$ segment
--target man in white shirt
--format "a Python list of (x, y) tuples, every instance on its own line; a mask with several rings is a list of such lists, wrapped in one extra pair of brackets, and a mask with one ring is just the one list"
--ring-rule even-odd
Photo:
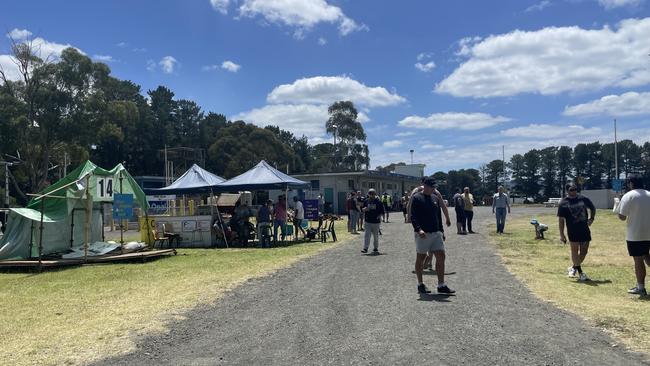
[(497, 224), (496, 232), (502, 234), (505, 227), (506, 213), (506, 208), (508, 213), (510, 213), (510, 208), (508, 195), (504, 191), (504, 187), (499, 185), (498, 189), (498, 193), (495, 193), (493, 197), (492, 208), (492, 212), (496, 214), (496, 218)]
[(623, 221), (627, 220), (627, 231), (626, 236), (628, 252), (634, 259), (637, 282), (636, 286), (628, 290), (628, 293), (639, 295), (642, 297), (647, 296), (647, 291), (645, 287), (646, 265), (650, 266), (650, 194), (647, 190), (643, 189), (643, 178), (635, 173), (627, 177), (627, 183), (629, 191), (622, 197), (619, 204), (614, 208), (614, 212), (618, 213), (618, 217)]
[(304, 208), (302, 202), (295, 195), (293, 199), (294, 201), (294, 206), (295, 210), (294, 215), (294, 221), (293, 221), (295, 232), (295, 239), (298, 240), (298, 229), (302, 234), (305, 238), (305, 231), (302, 226), (302, 222), (304, 219)]

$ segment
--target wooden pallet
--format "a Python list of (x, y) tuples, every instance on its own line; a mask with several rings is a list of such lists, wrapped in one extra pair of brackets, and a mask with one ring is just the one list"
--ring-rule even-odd
[(160, 257), (167, 255), (176, 254), (176, 249), (163, 249), (161, 250), (155, 250), (122, 254), (87, 257), (87, 260), (82, 259), (68, 259), (42, 260), (39, 265), (39, 260), (10, 260), (0, 261), (0, 268), (22, 268), (36, 267), (49, 268), (71, 266), (99, 263), (108, 263), (124, 261), (130, 261), (139, 259), (143, 260)]

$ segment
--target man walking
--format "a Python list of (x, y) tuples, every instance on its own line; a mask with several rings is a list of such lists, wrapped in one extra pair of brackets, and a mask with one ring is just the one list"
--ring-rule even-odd
[(409, 199), (408, 194), (408, 192), (404, 192), (404, 195), (401, 197), (400, 202), (401, 209), (404, 217), (404, 222), (407, 223), (408, 223), (407, 212), (408, 214), (407, 208)]
[(627, 245), (629, 255), (633, 257), (635, 265), (635, 271), (637, 282), (636, 286), (628, 290), (628, 293), (639, 295), (642, 297), (647, 296), (647, 291), (645, 287), (646, 269), (646, 265), (650, 267), (650, 192), (644, 189), (642, 176), (633, 174), (628, 177), (627, 182), (629, 191), (624, 195), (615, 210), (621, 220), (627, 220), (627, 231), (626, 235)]
[(453, 195), (453, 200), (456, 217), (457, 234), (462, 235), (467, 235), (466, 224), (466, 220), (464, 212), (464, 205), (465, 207), (463, 196), (460, 188), (456, 188), (456, 192), (454, 196)]
[(383, 204), (384, 208), (384, 222), (388, 222), (389, 216), (389, 211), (392, 206), (392, 199), (390, 195), (386, 192), (385, 191), (381, 198), (381, 203)]
[[(567, 192), (567, 196), (560, 201), (558, 208), (557, 214), (559, 222), (560, 240), (565, 244), (567, 241), (564, 231), (566, 225), (571, 249), (572, 266), (567, 269), (569, 277), (574, 277), (579, 274), (578, 281), (583, 282), (589, 280), (588, 276), (582, 270), (581, 265), (587, 255), (591, 237), (589, 226), (593, 223), (596, 214), (596, 210), (590, 199), (578, 194), (577, 187), (573, 182), (566, 185)], [(591, 213), (589, 218), (588, 211)]]
[[(411, 200), (411, 222), (413, 226), (416, 248), (416, 254), (415, 271), (418, 283), (418, 292), (421, 294), (430, 293), (423, 281), (422, 274), (427, 253), (432, 252), (436, 258), (435, 268), (438, 279), (437, 292), (443, 294), (452, 294), (456, 292), (450, 289), (444, 282), (445, 258), (445, 252), (443, 236), (443, 229), (440, 214), (440, 208), (444, 206), (444, 202), (434, 193), (435, 181), (431, 176), (424, 179), (424, 184), (422, 192), (416, 193)], [(447, 226), (452, 225), (447, 219)]]
[(359, 212), (357, 226), (358, 224), (357, 230), (360, 231), (364, 231), (364, 215), (360, 213), (362, 209), (366, 200), (366, 198), (362, 193), (361, 191), (357, 191), (356, 194), (356, 204)]
[(469, 187), (464, 187), (463, 199), (464, 203), (464, 214), (466, 221), (466, 228), (469, 233), (475, 233), (472, 229), (473, 210), (474, 200), (473, 196), (470, 192)]
[(373, 253), (378, 254), (380, 224), (382, 216), (384, 212), (384, 206), (376, 196), (376, 192), (373, 188), (368, 191), (368, 198), (364, 203), (362, 210), (365, 217), (365, 222), (364, 245), (361, 251), (363, 253), (367, 253), (372, 235), (374, 237), (373, 246)]
[(498, 191), (493, 197), (492, 206), (492, 210), (493, 214), (497, 213), (496, 214), (497, 227), (496, 232), (502, 234), (505, 226), (506, 214), (506, 207), (507, 209), (507, 213), (510, 213), (510, 208), (508, 195), (504, 191), (504, 187), (499, 185)]

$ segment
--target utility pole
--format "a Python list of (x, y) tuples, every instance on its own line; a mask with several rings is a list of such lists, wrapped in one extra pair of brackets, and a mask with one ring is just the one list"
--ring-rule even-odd
[(410, 150), (411, 160), (411, 165), (413, 165), (413, 158), (414, 150), (412, 149)]
[(615, 167), (615, 179), (619, 179), (618, 166), (618, 162), (617, 143), (617, 122), (615, 118), (614, 120), (614, 143)]
[(505, 152), (505, 145), (502, 145), (502, 165), (503, 181), (504, 189), (505, 187), (506, 181), (506, 177)]

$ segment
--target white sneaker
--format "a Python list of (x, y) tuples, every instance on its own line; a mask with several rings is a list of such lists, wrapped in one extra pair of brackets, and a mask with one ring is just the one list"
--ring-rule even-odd
[(578, 280), (579, 282), (590, 281), (590, 279), (586, 274), (586, 273), (582, 272), (584, 273), (580, 273)]
[(577, 270), (571, 266), (567, 268), (568, 276), (568, 277), (572, 277), (572, 278), (576, 276), (576, 274)]

